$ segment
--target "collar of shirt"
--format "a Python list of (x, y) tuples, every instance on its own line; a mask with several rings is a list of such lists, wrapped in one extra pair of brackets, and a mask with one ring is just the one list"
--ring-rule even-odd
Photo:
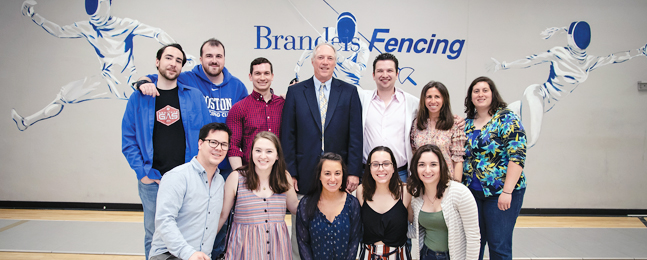
[[(325, 82), (326, 86), (324, 89), (324, 94), (326, 98), (326, 100), (329, 100), (330, 93), (331, 87), (332, 78)], [(315, 89), (315, 93), (317, 94), (317, 98), (319, 94), (319, 89), (321, 86), (321, 82), (314, 77), (313, 78)]]
[[(258, 92), (254, 90), (253, 90), (251, 94), (250, 94), (254, 100), (261, 101), (265, 102), (265, 101), (262, 95)], [(274, 93), (273, 94), (273, 89), (270, 88), (270, 100), (266, 103), (270, 103), (273, 99)]]
[[(197, 159), (197, 156), (196, 156), (189, 162), (196, 172), (201, 176), (203, 176), (204, 180), (206, 180), (207, 176), (206, 170), (204, 168)], [(213, 177), (212, 176), (212, 180), (219, 174), (220, 170), (218, 167)]]
[[(393, 89), (395, 90), (392, 96), (392, 101), (395, 101), (399, 103), (402, 101), (404, 101), (404, 94), (401, 89), (395, 88)], [(377, 89), (373, 93), (371, 101), (379, 101), (383, 102), (377, 93)]]

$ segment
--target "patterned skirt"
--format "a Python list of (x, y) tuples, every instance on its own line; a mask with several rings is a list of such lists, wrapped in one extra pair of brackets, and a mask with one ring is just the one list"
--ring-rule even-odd
[(403, 246), (397, 247), (390, 247), (386, 245), (372, 245), (362, 244), (362, 249), (360, 252), (359, 260), (411, 260), (411, 248), (406, 242)]

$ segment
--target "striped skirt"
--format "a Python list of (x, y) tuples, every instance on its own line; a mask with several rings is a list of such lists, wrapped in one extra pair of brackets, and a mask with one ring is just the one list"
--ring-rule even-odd
[(360, 252), (359, 260), (411, 260), (411, 248), (406, 242), (403, 246), (397, 247), (390, 247), (386, 245), (372, 245), (362, 244), (362, 249)]

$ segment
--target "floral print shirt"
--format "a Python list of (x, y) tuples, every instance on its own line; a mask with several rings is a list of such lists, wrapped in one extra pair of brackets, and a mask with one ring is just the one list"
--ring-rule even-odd
[(347, 193), (344, 207), (331, 223), (321, 211), (317, 210), (312, 220), (308, 220), (306, 209), (307, 203), (318, 203), (316, 202), (307, 202), (311, 197), (307, 196), (302, 199), (299, 204), (295, 223), (296, 227), (296, 233), (300, 256), (302, 260), (327, 260), (331, 259), (350, 260), (355, 260), (357, 255), (359, 244), (362, 238), (363, 230), (360, 213), (360, 204), (356, 197)]
[[(474, 119), (465, 119), (466, 123), (465, 130), (468, 140), (465, 145), (466, 155), (465, 154), (463, 182), (468, 187), (472, 181), (472, 177), (474, 173), (481, 183), (485, 197), (500, 194), (503, 188), (506, 176), (508, 164), (511, 161), (523, 167), (525, 162), (526, 154), (526, 138), (525, 131), (519, 120), (518, 116), (508, 109), (504, 108), (498, 110), (486, 125), (481, 129), (480, 133), (476, 136), (474, 123)], [(526, 179), (523, 170), (515, 187), (516, 190), (522, 189), (526, 187)]]
[(427, 128), (423, 130), (418, 130), (417, 125), (417, 119), (414, 119), (412, 125), (410, 133), (410, 141), (413, 153), (422, 146), (428, 144), (432, 144), (439, 147), (448, 166), (450, 177), (453, 180), (454, 166), (454, 162), (463, 162), (465, 153), (464, 146), (466, 138), (464, 129), (463, 127), (459, 127), (458, 122), (455, 122), (451, 129), (447, 130), (431, 129), (428, 125), (432, 122), (427, 118)]

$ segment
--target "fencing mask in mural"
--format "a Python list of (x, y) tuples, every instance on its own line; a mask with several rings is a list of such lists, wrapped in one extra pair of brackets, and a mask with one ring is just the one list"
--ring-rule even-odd
[(356, 20), (354, 16), (349, 12), (344, 12), (339, 15), (337, 22), (337, 31), (338, 37), (341, 43), (347, 44), (351, 42), (355, 34), (356, 30)]
[(111, 17), (110, 12), (111, 0), (86, 0), (85, 3), (86, 13), (91, 16), (90, 22), (95, 25), (105, 25)]
[(589, 46), (591, 39), (591, 31), (590, 27), (588, 23), (584, 21), (576, 21), (571, 24), (568, 30), (569, 40), (569, 44), (573, 47), (577, 46), (579, 49), (584, 50)]

